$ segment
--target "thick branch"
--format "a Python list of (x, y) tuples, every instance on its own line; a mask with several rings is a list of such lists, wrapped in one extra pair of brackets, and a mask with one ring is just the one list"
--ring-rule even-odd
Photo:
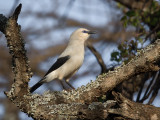
[[(34, 105), (33, 108), (33, 110), (31, 116), (34, 118), (40, 119), (44, 119), (51, 120), (49, 119), (58, 120), (64, 120), (64, 118), (68, 118), (70, 120), (79, 118), (80, 119), (100, 120), (107, 118), (108, 114), (108, 112), (107, 110), (116, 104), (116, 102), (112, 100), (111, 100), (104, 103), (98, 102), (94, 102), (90, 104), (78, 103), (62, 104), (54, 105), (49, 105), (49, 106), (44, 104), (42, 108), (41, 106), (41, 109), (34, 109)], [(44, 107), (45, 105), (45, 108), (49, 108), (47, 109), (43, 109)]]
[(151, 105), (145, 105), (140, 103), (136, 103), (131, 101), (128, 99), (124, 97), (120, 94), (118, 94), (114, 92), (113, 91), (113, 95), (114, 95), (116, 100), (118, 103), (120, 108), (114, 109), (109, 109), (108, 112), (113, 114), (117, 114), (129, 119), (136, 120), (156, 120), (160, 119), (160, 108), (157, 108)]
[[(7, 44), (9, 48), (9, 51), (12, 56), (12, 66), (14, 74), (15, 74), (14, 79), (15, 81), (10, 92), (5, 94), (10, 95), (8, 94), (12, 95), (12, 97), (18, 96), (18, 93), (20, 96), (20, 94), (24, 95), (24, 93), (29, 93), (27, 92), (28, 88), (28, 83), (30, 76), (31, 78), (30, 69), (28, 63), (28, 58), (26, 56), (26, 51), (24, 47), (24, 42), (20, 32), (20, 25), (17, 24), (17, 22), (18, 16), (21, 10), (21, 5), (22, 7), (21, 3), (16, 9), (12, 16), (8, 19), (4, 19), (8, 21), (2, 23), (6, 23), (5, 26), (2, 31), (4, 31), (4, 33), (7, 39)], [(1, 22), (0, 24), (2, 24)], [(13, 95), (12, 93), (13, 91)], [(14, 89), (15, 88), (17, 89)]]

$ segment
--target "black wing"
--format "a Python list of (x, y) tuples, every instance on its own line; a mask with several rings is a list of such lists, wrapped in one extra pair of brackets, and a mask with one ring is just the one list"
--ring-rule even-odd
[[(66, 61), (70, 59), (70, 56), (69, 55), (62, 57), (57, 59), (57, 60), (48, 71), (45, 75), (45, 76), (51, 72), (57, 69), (63, 65)], [(43, 84), (43, 79), (41, 80), (33, 86), (31, 87), (30, 92), (32, 93), (33, 92)], [(44, 76), (44, 78), (45, 78), (45, 77)]]
[(57, 60), (51, 67), (45, 75), (46, 76), (47, 75), (51, 72), (57, 69), (63, 65), (66, 61), (70, 59), (70, 56), (68, 54), (67, 56), (61, 57), (57, 59)]

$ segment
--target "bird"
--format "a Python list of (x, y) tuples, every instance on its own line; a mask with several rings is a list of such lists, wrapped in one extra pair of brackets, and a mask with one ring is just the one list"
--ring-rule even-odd
[(74, 88), (69, 82), (70, 78), (75, 74), (82, 65), (83, 63), (85, 51), (85, 41), (89, 38), (91, 34), (95, 34), (97, 32), (95, 31), (89, 30), (85, 28), (80, 28), (76, 30), (71, 34), (71, 35), (67, 46), (63, 52), (60, 55), (57, 60), (50, 68), (41, 80), (31, 87), (30, 90), (31, 94), (33, 92), (43, 84), (51, 81), (54, 80), (58, 79), (60, 82), (63, 88), (64, 90), (65, 88), (63, 84), (62, 80), (66, 80), (65, 81), (73, 90)]

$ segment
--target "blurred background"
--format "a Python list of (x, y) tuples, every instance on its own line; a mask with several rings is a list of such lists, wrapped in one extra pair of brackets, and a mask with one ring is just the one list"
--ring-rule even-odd
[[(138, 50), (153, 42), (157, 37), (152, 33), (147, 37), (152, 30), (157, 26), (153, 25), (151, 26), (147, 22), (143, 21), (143, 17), (141, 17), (140, 11), (138, 12), (134, 9), (130, 7), (132, 3), (128, 3), (130, 6), (123, 5), (122, 0), (78, 0), (33, 0), (6, 0), (4, 1), (0, 1), (0, 13), (6, 16), (10, 16), (19, 3), (22, 3), (22, 10), (19, 17), (18, 22), (21, 26), (21, 31), (26, 44), (25, 47), (27, 50), (27, 55), (30, 61), (30, 67), (32, 68), (33, 76), (30, 81), (29, 86), (33, 85), (43, 77), (45, 73), (56, 60), (58, 56), (65, 48), (68, 42), (71, 33), (78, 28), (83, 27), (92, 30), (96, 30), (97, 34), (92, 36), (88, 41), (93, 44), (94, 48), (100, 53), (105, 64), (107, 70), (111, 70), (115, 67), (123, 63), (127, 63), (132, 57), (136, 55)], [(0, 32), (0, 119), (5, 120), (32, 120), (32, 118), (27, 117), (27, 115), (21, 112), (8, 100), (4, 94), (4, 92), (9, 90), (13, 81), (13, 76), (11, 68), (11, 60), (6, 43), (6, 37)], [(156, 76), (159, 76), (159, 72), (155, 73), (148, 73), (144, 75), (140, 75), (135, 78), (121, 84), (114, 90), (124, 93), (125, 96), (137, 102), (148, 103), (147, 98), (152, 98), (152, 94), (153, 90), (148, 94), (147, 88), (151, 82), (150, 88), (155, 86), (156, 80)], [(70, 83), (76, 88), (88, 84), (91, 80), (95, 80), (98, 75), (101, 74), (101, 68), (92, 52), (86, 47), (85, 59), (83, 65), (76, 74), (71, 78)], [(62, 87), (56, 80), (39, 88), (34, 92), (41, 94), (45, 91), (49, 90), (53, 91), (62, 90)], [(156, 96), (150, 104), (159, 106), (158, 99), (159, 101), (159, 86), (156, 90)], [(151, 1), (158, 5), (159, 5), (159, 1)], [(146, 91), (146, 97), (140, 101), (140, 98), (144, 97)], [(142, 8), (138, 9), (143, 12)]]

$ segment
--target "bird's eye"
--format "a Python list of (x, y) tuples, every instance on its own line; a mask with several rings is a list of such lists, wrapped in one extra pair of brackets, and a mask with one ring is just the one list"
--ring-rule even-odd
[(88, 33), (89, 32), (85, 30), (81, 31), (84, 33)]

